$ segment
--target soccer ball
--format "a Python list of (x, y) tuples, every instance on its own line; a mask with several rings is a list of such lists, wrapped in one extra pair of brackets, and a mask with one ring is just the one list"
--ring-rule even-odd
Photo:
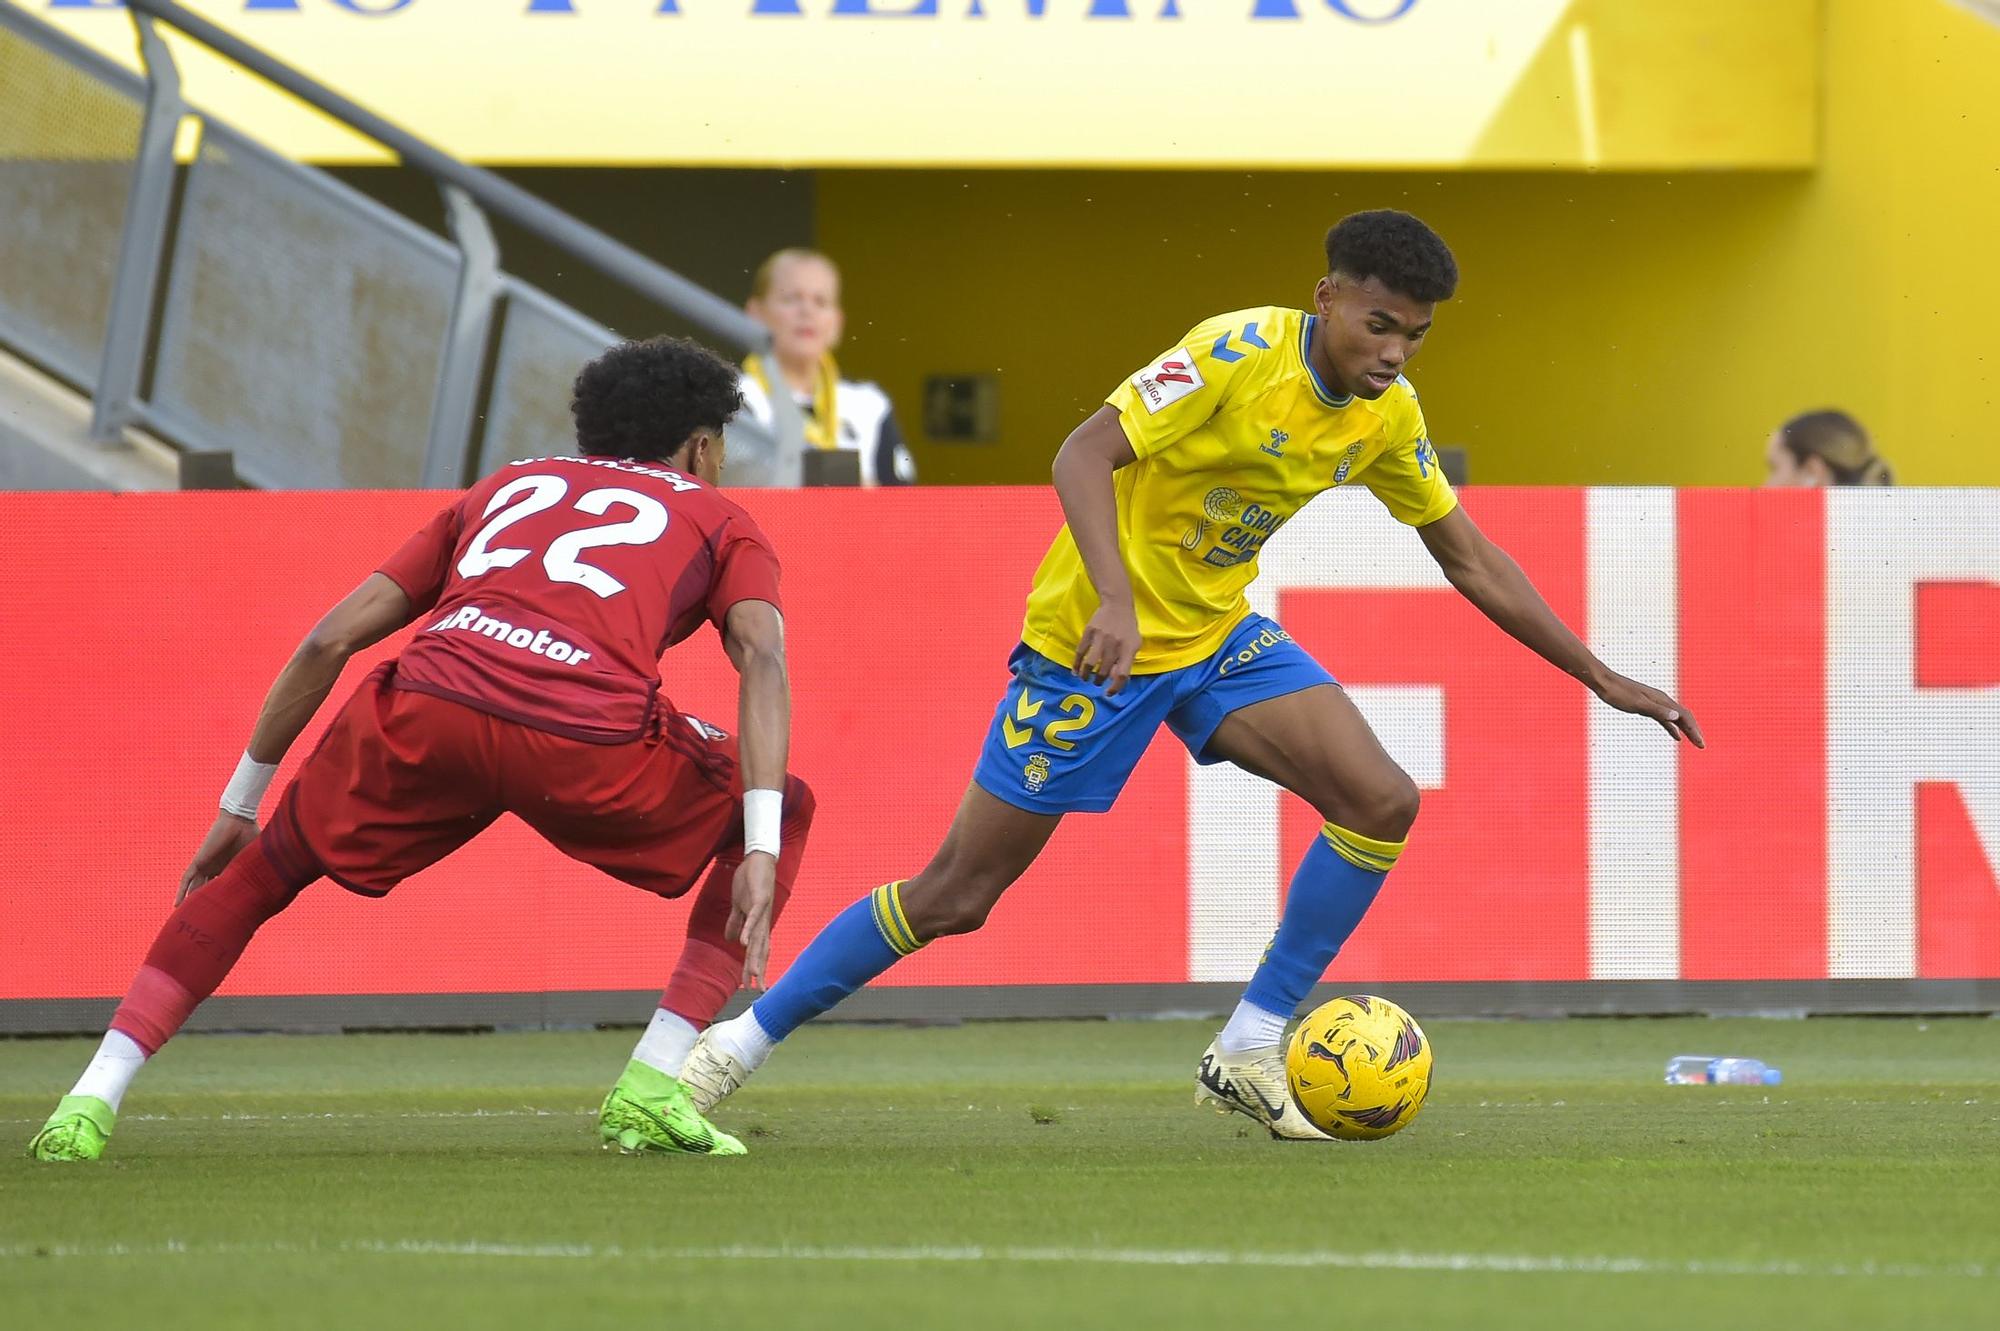
[(1402, 1008), (1377, 996), (1351, 995), (1337, 998), (1312, 1011), (1295, 1030), (1287, 1047), (1287, 1077), (1292, 1096), (1307, 1118), (1334, 1137), (1349, 1140), (1369, 1140), (1387, 1137), (1407, 1126), (1419, 1112), (1429, 1089), (1433, 1060), (1432, 1049), (1418, 1024)]

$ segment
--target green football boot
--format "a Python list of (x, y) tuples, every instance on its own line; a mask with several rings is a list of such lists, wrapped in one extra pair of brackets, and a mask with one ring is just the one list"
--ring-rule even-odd
[(714, 1127), (695, 1109), (686, 1088), (677, 1080), (635, 1059), (629, 1065), (601, 1105), (599, 1131), (607, 1149), (615, 1146), (627, 1155), (653, 1151), (698, 1155), (737, 1156), (748, 1154), (742, 1142)]
[(94, 1161), (101, 1157), (115, 1125), (116, 1113), (105, 1101), (92, 1096), (64, 1096), (41, 1130), (30, 1142), (28, 1153), (34, 1159), (51, 1162)]

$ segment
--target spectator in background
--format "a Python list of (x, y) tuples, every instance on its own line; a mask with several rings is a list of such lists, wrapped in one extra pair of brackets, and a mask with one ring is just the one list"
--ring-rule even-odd
[(756, 271), (746, 311), (773, 333), (770, 359), (754, 354), (744, 361), (742, 386), (746, 413), (766, 429), (772, 422), (771, 394), (790, 392), (804, 417), (806, 447), (826, 450), (841, 449), (858, 453), (861, 483), (865, 486), (911, 484), (915, 479), (914, 463), (897, 426), (889, 400), (878, 384), (843, 379), (832, 352), (839, 342), (844, 325), (838, 269), (827, 256), (811, 249), (787, 248), (770, 255)]
[(1779, 427), (1766, 442), (1767, 487), (1888, 486), (1894, 482), (1889, 466), (1877, 455), (1864, 427), (1846, 412), (1828, 409), (1798, 415)]

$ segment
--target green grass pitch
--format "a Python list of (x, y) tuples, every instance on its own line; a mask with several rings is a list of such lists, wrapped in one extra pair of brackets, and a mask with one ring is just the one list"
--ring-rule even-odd
[[(2000, 1326), (2000, 1020), (1430, 1022), (1438, 1073), (1429, 1104), (1409, 1131), (1379, 1144), (1282, 1145), (1192, 1105), (1192, 1068), (1211, 1031), (1198, 1023), (981, 1023), (949, 1028), (819, 1027), (803, 1031), (719, 1117), (752, 1147), (743, 1161), (621, 1157), (598, 1149), (591, 1112), (628, 1053), (634, 1033), (183, 1038), (138, 1083), (100, 1166), (37, 1166), (21, 1148), (92, 1047), (85, 1041), (0, 1041), (0, 1115), (13, 1140), (0, 1177), (0, 1324), (21, 1328), (641, 1327), (1134, 1327), (1222, 1326), (1959, 1328)], [(1784, 1065), (1787, 1084), (1771, 1089), (1662, 1086), (1663, 1059), (1676, 1052), (1750, 1053)]]

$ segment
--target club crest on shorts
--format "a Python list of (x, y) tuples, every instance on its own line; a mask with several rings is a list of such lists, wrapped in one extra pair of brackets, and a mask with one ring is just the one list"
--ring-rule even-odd
[(1050, 774), (1050, 761), (1044, 753), (1036, 753), (1030, 757), (1024, 768), (1023, 777), (1024, 786), (1031, 793), (1040, 793)]

